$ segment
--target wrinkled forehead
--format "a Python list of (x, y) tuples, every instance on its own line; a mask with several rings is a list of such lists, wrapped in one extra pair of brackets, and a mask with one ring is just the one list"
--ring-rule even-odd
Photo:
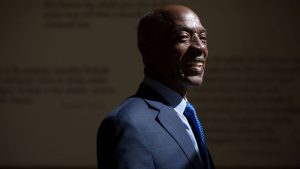
[(199, 31), (204, 29), (203, 25), (202, 25), (200, 20), (198, 16), (191, 10), (187, 8), (183, 8), (185, 9), (172, 10), (168, 10), (166, 11), (168, 14), (170, 19), (173, 24), (173, 26), (178, 27), (176, 26), (183, 27), (187, 27), (191, 29), (198, 30), (200, 30)]
[(198, 32), (198, 31), (202, 31), (204, 28), (201, 23), (200, 20), (197, 15), (190, 13), (189, 13), (185, 15), (175, 20), (174, 19), (175, 27), (186, 27), (190, 29), (194, 30)]
[(200, 19), (199, 19), (197, 15), (191, 12), (187, 13), (186, 13), (182, 15), (181, 16), (177, 21), (178, 22), (183, 22), (187, 23), (192, 26), (196, 26), (195, 27), (199, 25), (201, 25)]

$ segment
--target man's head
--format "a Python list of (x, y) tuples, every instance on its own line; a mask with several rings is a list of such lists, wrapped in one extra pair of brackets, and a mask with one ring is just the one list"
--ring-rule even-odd
[(138, 47), (143, 57), (143, 61), (145, 66), (145, 74), (159, 81), (177, 91), (187, 89), (187, 87), (194, 85), (200, 85), (202, 82), (206, 59), (208, 55), (207, 42), (207, 34), (198, 17), (192, 10), (184, 6), (176, 5), (168, 5), (147, 13), (141, 20), (138, 27)]

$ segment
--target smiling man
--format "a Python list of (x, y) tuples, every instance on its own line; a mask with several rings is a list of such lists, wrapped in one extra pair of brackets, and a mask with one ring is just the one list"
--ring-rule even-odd
[(207, 33), (196, 14), (190, 9), (184, 6), (178, 5), (168, 5), (146, 13), (139, 23), (138, 28), (138, 47), (142, 55), (144, 66), (144, 71), (145, 77), (136, 94), (127, 99), (104, 119), (99, 129), (97, 144), (98, 167), (102, 169), (214, 169), (214, 165), (207, 148), (202, 127), (193, 107), (188, 101), (187, 96), (188, 89), (192, 86), (198, 86), (202, 83), (208, 51), (207, 46)]

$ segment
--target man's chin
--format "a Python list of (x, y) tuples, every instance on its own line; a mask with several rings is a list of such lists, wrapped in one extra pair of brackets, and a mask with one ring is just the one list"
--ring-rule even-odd
[(197, 75), (199, 76), (189, 76), (184, 78), (184, 84), (187, 86), (199, 86), (201, 85), (203, 80), (203, 76), (201, 75), (202, 76)]

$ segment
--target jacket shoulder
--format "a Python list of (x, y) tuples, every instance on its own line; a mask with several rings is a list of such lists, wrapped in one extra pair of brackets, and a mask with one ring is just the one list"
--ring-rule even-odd
[(135, 121), (144, 119), (148, 119), (154, 116), (156, 116), (156, 112), (158, 112), (152, 108), (148, 103), (148, 102), (143, 99), (144, 98), (134, 97), (130, 97), (127, 99), (118, 106), (111, 112), (109, 113), (105, 119), (109, 118), (110, 119), (114, 119), (118, 121)]

